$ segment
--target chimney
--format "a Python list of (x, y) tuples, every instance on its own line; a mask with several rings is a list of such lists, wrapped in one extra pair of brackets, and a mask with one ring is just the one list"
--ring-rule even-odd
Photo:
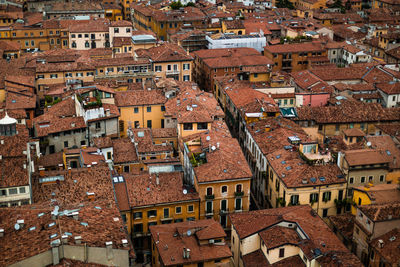
[(0, 141), (1, 145), (5, 144), (4, 143), (4, 140), (2, 138)]
[(75, 220), (78, 220), (79, 218), (79, 212), (74, 212), (71, 214)]
[(24, 220), (22, 219), (18, 220), (17, 219), (17, 224), (19, 224), (21, 230), (24, 226)]
[(383, 248), (384, 246), (384, 242), (381, 238), (380, 240), (379, 238), (378, 243), (379, 248)]
[(107, 118), (108, 117), (110, 116), (110, 109), (106, 109), (105, 112), (106, 110), (105, 114)]
[(122, 239), (122, 243), (123, 247), (127, 247), (128, 245), (128, 240), (126, 239)]
[(87, 195), (88, 201), (92, 202), (93, 200), (94, 202), (95, 197), (95, 193), (93, 192), (88, 192), (86, 193)]
[(50, 242), (52, 253), (52, 255), (53, 265), (58, 265), (60, 262), (59, 250), (60, 240), (58, 239), (51, 242)]
[(67, 244), (68, 242), (68, 235), (62, 235), (61, 240), (62, 240), (62, 244)]
[(3, 237), (4, 235), (4, 230), (2, 227), (0, 230), (0, 237)]
[(183, 248), (183, 258), (185, 259), (189, 259), (190, 257), (190, 249), (186, 248)]
[(159, 182), (159, 175), (160, 174), (156, 173), (156, 185), (157, 185), (161, 184)]
[(45, 175), (45, 169), (43, 167), (39, 167), (39, 171), (40, 177), (44, 177)]
[(88, 166), (87, 164), (87, 168), (89, 172), (91, 168), (91, 167), (90, 163)]
[(63, 170), (63, 166), (65, 165), (62, 164), (58, 164), (58, 168), (59, 170)]
[(107, 259), (111, 260), (112, 259), (114, 258), (112, 246), (113, 242), (111, 241), (107, 241), (109, 242), (105, 242), (106, 247), (106, 251)]
[(75, 244), (81, 244), (82, 240), (82, 237), (81, 236), (77, 236), (73, 238), (75, 239)]
[(71, 167), (68, 167), (68, 173), (70, 176), (72, 172)]

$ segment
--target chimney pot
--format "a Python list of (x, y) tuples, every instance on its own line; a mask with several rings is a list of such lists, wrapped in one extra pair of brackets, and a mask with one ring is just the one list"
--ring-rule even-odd
[(67, 244), (68, 242), (68, 235), (62, 235), (62, 242), (63, 244)]
[(4, 230), (2, 227), (0, 230), (0, 237), (3, 237), (4, 235)]
[(20, 228), (23, 228), (24, 224), (24, 220), (22, 219), (18, 220), (17, 219), (17, 224), (21, 225), (20, 226)]
[(75, 239), (75, 244), (81, 244), (82, 238), (81, 236), (77, 236), (73, 239)]
[(44, 177), (45, 175), (45, 169), (43, 167), (39, 167), (39, 171), (40, 177)]
[(122, 243), (123, 247), (127, 247), (128, 243), (128, 240), (126, 239), (122, 239)]

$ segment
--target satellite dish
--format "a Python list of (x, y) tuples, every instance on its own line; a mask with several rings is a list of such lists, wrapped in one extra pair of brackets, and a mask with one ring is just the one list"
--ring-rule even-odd
[(186, 195), (187, 193), (187, 189), (183, 189), (183, 194)]
[(210, 141), (210, 136), (206, 136), (206, 140), (209, 141)]
[(371, 145), (371, 142), (367, 142), (367, 146), (370, 147), (371, 147), (372, 143)]
[(20, 226), (17, 222), (14, 226), (15, 230), (19, 230), (20, 228)]
[(187, 236), (191, 236), (192, 232), (191, 234), (191, 230), (188, 230), (187, 232)]

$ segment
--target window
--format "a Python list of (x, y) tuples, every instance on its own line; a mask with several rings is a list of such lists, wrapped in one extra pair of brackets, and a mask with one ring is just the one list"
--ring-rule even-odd
[(365, 183), (366, 177), (361, 177), (361, 183)]
[(73, 41), (71, 45), (73, 47), (71, 48), (76, 48), (77, 46), (75, 41)]
[(242, 210), (242, 199), (240, 198), (236, 198), (235, 201), (235, 210)]
[(328, 216), (328, 209), (323, 209), (323, 212), (322, 217), (324, 218)]
[(134, 219), (141, 219), (142, 217), (142, 212), (134, 212), (133, 216), (134, 214), (133, 218), (134, 216)]
[(131, 29), (130, 28), (126, 28), (126, 33), (130, 33), (131, 31)]
[(338, 195), (338, 200), (342, 200), (343, 198), (343, 190), (339, 190)]
[(328, 191), (323, 193), (323, 198), (321, 199), (325, 202), (332, 200), (331, 199), (331, 193), (332, 192)]
[(124, 166), (124, 172), (129, 173), (129, 168), (130, 170), (129, 165), (125, 165), (127, 166)]
[(85, 43), (85, 48), (89, 48), (90, 46), (89, 42), (87, 40)]
[(222, 186), (221, 189), (221, 193), (227, 193), (227, 186)]
[(147, 213), (147, 217), (150, 218), (158, 216), (157, 215), (157, 210), (149, 210)]
[(147, 128), (152, 128), (152, 120), (147, 120)]
[(160, 64), (159, 66), (155, 66), (155, 71), (157, 72), (161, 72), (162, 71), (162, 67)]
[(162, 104), (161, 109), (162, 112), (165, 111), (165, 106), (163, 105)]
[(181, 214), (182, 212), (182, 208), (183, 207), (179, 206), (175, 208), (175, 213), (177, 214)]
[(372, 182), (373, 180), (373, 176), (369, 176), (369, 182)]
[(310, 196), (310, 203), (313, 203), (318, 201), (319, 195), (318, 193), (311, 193)]
[(352, 184), (354, 183), (354, 177), (350, 177), (349, 179), (349, 183)]
[(284, 257), (285, 251), (285, 249), (284, 248), (280, 248), (279, 251), (279, 256), (280, 258)]
[(298, 205), (299, 203), (299, 195), (292, 195), (290, 199), (290, 204), (293, 205)]
[(134, 113), (139, 113), (139, 108), (137, 107), (134, 108)]
[(169, 208), (164, 208), (164, 213), (163, 211), (164, 215), (164, 218), (169, 218), (170, 217), (169, 214)]
[(143, 232), (143, 224), (134, 224), (133, 228), (133, 232), (135, 233), (139, 233)]
[(44, 79), (44, 75), (37, 75), (37, 79)]
[(189, 81), (190, 79), (190, 75), (183, 75), (183, 81)]
[(212, 207), (213, 203), (212, 201), (207, 201), (206, 204), (206, 213), (208, 214), (213, 213)]
[(184, 126), (184, 130), (193, 130), (193, 124), (191, 123), (184, 123), (183, 128)]
[(200, 130), (206, 130), (208, 129), (208, 125), (207, 122), (203, 122), (201, 123), (197, 123), (197, 129)]
[(236, 192), (239, 192), (237, 193), (242, 192), (242, 185), (241, 184), (237, 184), (236, 187)]
[(360, 197), (358, 200), (358, 205), (361, 205), (362, 203), (362, 199)]
[(20, 195), (21, 194), (26, 193), (26, 191), (25, 187), (20, 187), (19, 190)]
[(10, 189), (9, 190), (9, 195), (17, 194), (18, 192), (17, 193), (17, 188), (12, 188)]
[(206, 190), (206, 194), (207, 196), (211, 196), (213, 193), (213, 188), (212, 187), (208, 187)]
[(68, 146), (68, 141), (64, 141), (64, 147), (67, 148)]
[(112, 159), (112, 153), (111, 152), (107, 152), (107, 159), (110, 160)]
[(6, 189), (2, 189), (1, 191), (0, 189), (0, 196), (6, 196), (7, 194), (7, 190)]
[(183, 70), (190, 70), (190, 64), (186, 63), (184, 64), (183, 65)]
[(50, 74), (50, 78), (58, 78), (58, 74)]
[(65, 77), (72, 77), (72, 73), (65, 73)]
[(63, 46), (67, 46), (68, 45), (68, 41), (67, 40), (63, 40)]
[(187, 207), (187, 211), (191, 213), (192, 212), (194, 212), (194, 206), (192, 205), (188, 205)]
[(223, 199), (225, 200), (221, 200), (221, 209), (220, 207), (221, 211), (227, 211), (227, 200)]
[(384, 180), (384, 175), (380, 175), (380, 179), (379, 177), (380, 182), (383, 182)]
[(147, 112), (150, 113), (151, 111), (151, 106), (147, 107)]

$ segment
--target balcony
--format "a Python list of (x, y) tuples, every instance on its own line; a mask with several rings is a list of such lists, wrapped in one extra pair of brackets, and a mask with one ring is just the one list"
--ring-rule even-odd
[(168, 215), (169, 216), (164, 216), (159, 220), (163, 221), (167, 221), (172, 220), (174, 219), (172, 217)]
[(208, 200), (213, 200), (215, 198), (214, 194), (210, 195), (205, 195), (205, 199)]
[(166, 70), (166, 75), (176, 75), (180, 73), (180, 71), (178, 70)]
[(108, 72), (97, 74), (95, 76), (96, 79), (107, 78), (107, 79), (109, 78), (130, 77), (136, 78), (137, 77), (141, 77), (139, 78), (146, 77), (152, 77), (154, 74), (154, 72), (150, 71), (143, 72), (135, 71), (126, 71), (122, 72), (116, 72), (108, 73)]
[(223, 209), (220, 210), (220, 214), (223, 215), (228, 214), (229, 213), (229, 209), (227, 208), (223, 210)]
[(239, 192), (236, 192), (234, 193), (235, 197), (241, 197), (245, 194), (244, 193), (243, 191)]
[(205, 213), (206, 213), (205, 216), (213, 216), (214, 214), (214, 210), (206, 210)]

